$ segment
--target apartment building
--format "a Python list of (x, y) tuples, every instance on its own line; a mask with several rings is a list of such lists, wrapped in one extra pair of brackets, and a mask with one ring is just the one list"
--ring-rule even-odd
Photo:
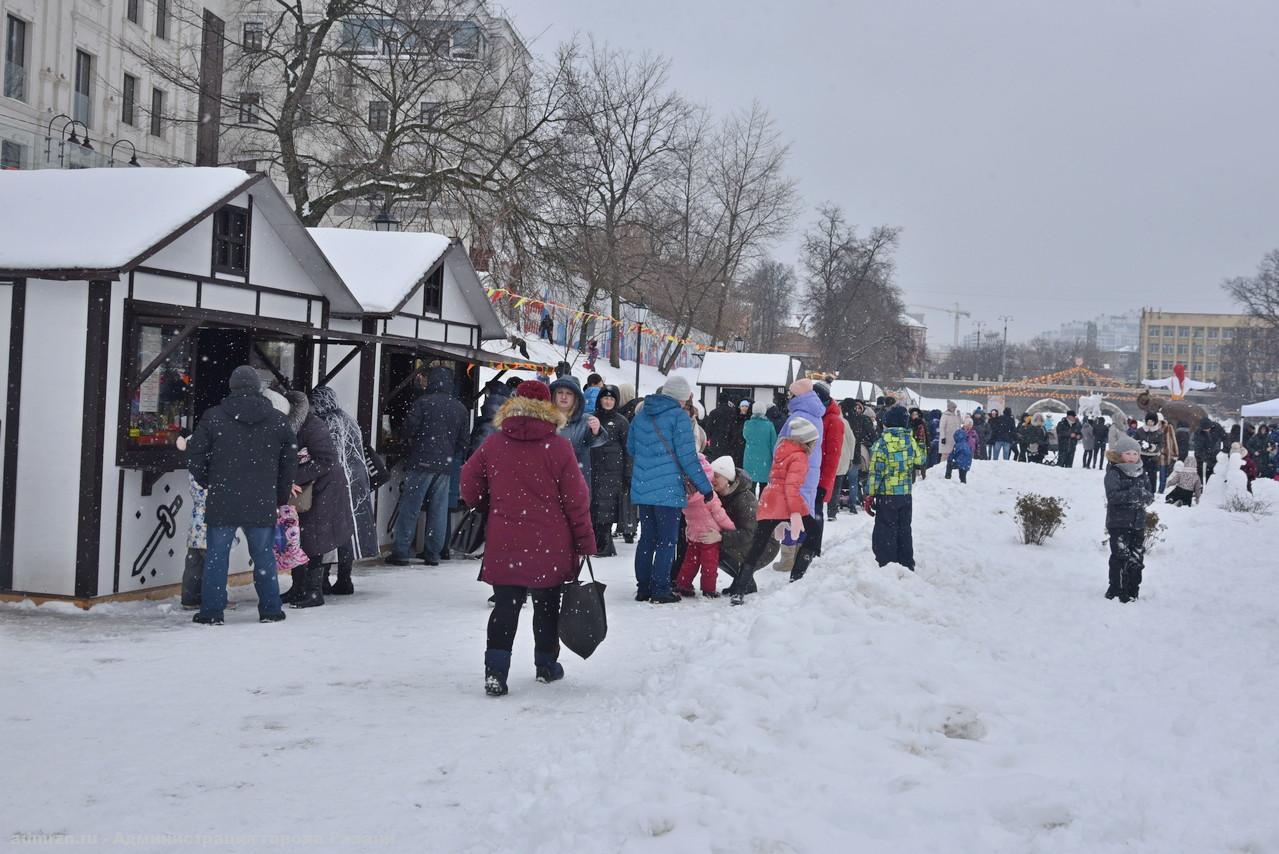
[[(189, 0), (0, 0), (0, 24), (3, 28), (3, 78), (0, 93), (0, 169), (80, 168), (93, 166), (210, 164), (216, 161), (219, 112), (215, 106), (220, 84), (224, 8), (230, 0), (210, 0), (198, 6)], [(152, 70), (156, 63), (144, 57), (190, 66), (202, 94), (178, 86)]]
[(1256, 321), (1247, 315), (1167, 312), (1143, 309), (1141, 314), (1139, 351), (1145, 378), (1161, 378), (1171, 375), (1174, 365), (1178, 363), (1185, 365), (1188, 376), (1193, 379), (1219, 383), (1224, 370), (1223, 359), (1226, 350), (1238, 335), (1255, 327)]

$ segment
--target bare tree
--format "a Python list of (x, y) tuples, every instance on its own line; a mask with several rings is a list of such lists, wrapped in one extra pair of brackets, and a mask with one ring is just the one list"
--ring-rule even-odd
[(739, 291), (744, 301), (749, 307), (749, 321), (746, 325), (747, 339), (750, 350), (757, 352), (772, 352), (778, 342), (784, 326), (795, 311), (795, 272), (792, 267), (772, 259), (766, 258), (760, 260), (746, 277)]
[[(581, 58), (567, 66), (565, 127), (559, 158), (561, 168), (547, 186), (548, 243), (542, 250), (557, 259), (556, 264), (581, 276), (588, 285), (581, 304), (589, 309), (601, 294), (608, 298), (609, 315), (621, 316), (621, 302), (645, 275), (652, 260), (644, 215), (653, 209), (645, 204), (661, 181), (670, 150), (689, 111), (684, 100), (667, 85), (668, 61), (647, 55), (637, 56), (592, 43)], [(618, 328), (610, 328), (610, 363), (618, 366)]]
[(1271, 328), (1279, 328), (1279, 248), (1267, 253), (1259, 264), (1257, 273), (1250, 277), (1237, 277), (1227, 280), (1223, 285), (1224, 289), (1247, 313)]
[(708, 183), (716, 204), (720, 231), (719, 272), (720, 287), (716, 295), (715, 320), (710, 330), (713, 341), (720, 342), (724, 334), (725, 307), (741, 269), (759, 256), (769, 243), (789, 231), (798, 212), (798, 197), (795, 183), (784, 171), (789, 150), (771, 115), (756, 101), (748, 111), (734, 114), (726, 118), (720, 127)]
[[(310, 226), (335, 216), (365, 216), (398, 203), (405, 217), (449, 231), (463, 226), (476, 196), (506, 193), (555, 155), (555, 127), (564, 94), (562, 65), (531, 71), (519, 40), (490, 40), (489, 19), (477, 15), (475, 3), (449, 0), (234, 0), (232, 19), (241, 26), (226, 34), (226, 80), (221, 99), (225, 141), (232, 160), (251, 160), (281, 175), (300, 218)], [(173, 84), (199, 91), (199, 63), (143, 52), (141, 59)], [(170, 0), (173, 12), (197, 18), (203, 5), (190, 0)]]
[(861, 239), (836, 205), (820, 208), (818, 222), (805, 234), (801, 258), (807, 286), (805, 300), (806, 324), (811, 330), (826, 370), (884, 378), (902, 377), (916, 346), (901, 319), (903, 306), (892, 278), (894, 270), (893, 254), (900, 229), (878, 226)]

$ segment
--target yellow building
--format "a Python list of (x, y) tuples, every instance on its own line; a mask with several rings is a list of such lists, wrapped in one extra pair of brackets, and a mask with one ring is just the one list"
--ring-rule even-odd
[(1163, 378), (1171, 375), (1175, 363), (1184, 364), (1188, 378), (1218, 383), (1224, 370), (1223, 359), (1226, 350), (1242, 330), (1256, 326), (1256, 321), (1247, 315), (1167, 312), (1143, 309), (1140, 324), (1140, 339), (1141, 367), (1144, 378)]

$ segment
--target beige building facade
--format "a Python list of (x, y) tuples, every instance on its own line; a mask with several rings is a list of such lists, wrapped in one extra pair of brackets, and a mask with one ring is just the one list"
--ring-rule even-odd
[(1159, 379), (1172, 375), (1174, 364), (1184, 364), (1188, 378), (1219, 383), (1225, 368), (1223, 363), (1226, 350), (1240, 333), (1255, 326), (1255, 320), (1247, 315), (1227, 314), (1166, 312), (1143, 308), (1140, 326), (1140, 362), (1144, 378)]

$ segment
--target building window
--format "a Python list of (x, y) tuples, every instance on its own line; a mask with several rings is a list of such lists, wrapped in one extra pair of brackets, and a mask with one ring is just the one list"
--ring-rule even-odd
[(1166, 360), (1162, 362), (1162, 370), (1167, 371), (1172, 370), (1173, 366), (1173, 362)]
[(244, 124), (258, 124), (260, 120), (260, 115), (261, 97), (260, 93), (241, 93), (239, 103), (239, 123)]
[(484, 46), (484, 36), (480, 27), (475, 23), (465, 22), (457, 25), (452, 31), (450, 41), (450, 58), (461, 60), (477, 60), (482, 57)]
[(1161, 333), (1161, 327), (1157, 326), (1150, 326), (1148, 334), (1153, 337), (1158, 337)]
[(4, 75), (4, 96), (22, 101), (26, 101), (27, 43), (27, 22), (9, 14), (6, 21), (6, 45)]
[(264, 28), (262, 23), (257, 21), (249, 21), (244, 23), (242, 34), (242, 47), (245, 52), (256, 52), (263, 50), (263, 40)]
[(1207, 338), (1212, 339), (1217, 339), (1219, 336), (1219, 329), (1215, 327), (1209, 327), (1207, 330)]
[(140, 13), (140, 0), (127, 0), (126, 5), (126, 16), (127, 20), (135, 24), (139, 23)]
[(169, 5), (168, 0), (156, 0), (156, 8), (155, 35), (162, 39), (168, 39), (169, 23)]
[(1162, 355), (1174, 355), (1174, 345), (1167, 343), (1162, 345)]
[(1190, 334), (1190, 327), (1186, 326), (1179, 326), (1178, 329), (1178, 335), (1182, 337), (1188, 337)]
[(1224, 339), (1232, 339), (1234, 336), (1234, 329), (1230, 328), (1223, 328), (1220, 336)]
[(158, 88), (153, 88), (151, 101), (150, 132), (152, 136), (159, 137), (163, 137), (163, 122), (164, 92)]
[(432, 124), (437, 122), (441, 114), (443, 105), (437, 101), (427, 101), (425, 100), (420, 102), (420, 114), (419, 119), (421, 123)]
[(214, 272), (222, 272), (237, 275), (246, 275), (249, 259), (248, 210), (242, 207), (227, 206), (214, 213), (213, 268)]
[(123, 80), (121, 106), (121, 123), (131, 126), (136, 126), (136, 104), (138, 84), (138, 78), (125, 73)]
[(1148, 345), (1148, 351), (1147, 351), (1149, 355), (1159, 355), (1160, 346), (1157, 342), (1150, 342)]
[(251, 160), (243, 160), (237, 162), (236, 167), (248, 173), (253, 174), (258, 172), (258, 162), (255, 158)]
[(1189, 346), (1186, 344), (1177, 344), (1177, 356), (1185, 356), (1189, 354)]
[(23, 168), (25, 160), (25, 146), (8, 140), (2, 140), (0, 144), (0, 169), (7, 170), (15, 170)]
[(372, 101), (369, 105), (368, 125), (370, 130), (375, 131), (387, 131), (389, 123), (389, 104), (384, 101)]
[(1203, 327), (1195, 327), (1192, 334), (1194, 338), (1203, 338), (1205, 334)]
[(429, 276), (424, 284), (424, 314), (442, 314), (443, 274), (443, 264)]
[(83, 51), (76, 49), (74, 87), (73, 118), (81, 123), (87, 128), (92, 125), (92, 104), (93, 56)]

